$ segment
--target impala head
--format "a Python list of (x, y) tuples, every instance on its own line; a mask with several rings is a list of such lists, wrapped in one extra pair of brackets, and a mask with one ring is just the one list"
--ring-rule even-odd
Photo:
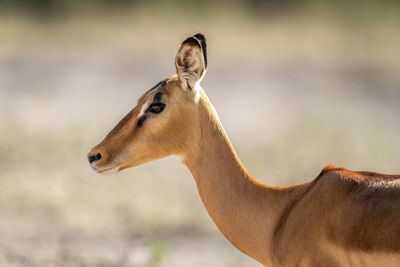
[(189, 146), (199, 134), (198, 105), (200, 90), (199, 84), (205, 72), (207, 63), (206, 52), (206, 44), (204, 36), (199, 33), (191, 37), (187, 38), (180, 47), (175, 58), (176, 74), (167, 79), (161, 81), (143, 95), (139, 100), (136, 106), (120, 121), (101, 143), (92, 148), (88, 155), (90, 166), (98, 173), (111, 174), (128, 167), (134, 166), (170, 155), (184, 156)]

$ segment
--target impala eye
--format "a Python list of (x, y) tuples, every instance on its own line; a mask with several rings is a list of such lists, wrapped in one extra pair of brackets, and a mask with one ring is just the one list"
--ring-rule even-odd
[(146, 110), (149, 112), (157, 114), (162, 112), (164, 110), (165, 106), (165, 104), (161, 103), (152, 103), (148, 109)]

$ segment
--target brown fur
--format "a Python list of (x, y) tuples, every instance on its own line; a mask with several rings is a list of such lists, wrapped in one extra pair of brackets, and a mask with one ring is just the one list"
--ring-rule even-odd
[[(88, 156), (101, 153), (101, 159), (90, 164), (97, 172), (112, 173), (172, 154), (180, 156), (193, 175), (201, 198), (210, 216), (224, 236), (239, 250), (267, 266), (400, 266), (400, 176), (366, 172), (357, 172), (329, 165), (311, 182), (289, 187), (272, 187), (261, 184), (248, 173), (237, 156), (213, 108), (204, 92), (198, 84), (205, 69), (204, 51), (198, 39), (191, 38), (179, 49), (176, 61), (177, 75), (170, 77), (166, 83), (148, 92), (140, 99), (138, 104), (106, 137), (101, 143), (93, 148)], [(160, 102), (165, 104), (165, 110), (158, 114), (145, 113), (146, 119), (141, 127), (136, 126), (141, 110), (160, 91), (164, 92)]]

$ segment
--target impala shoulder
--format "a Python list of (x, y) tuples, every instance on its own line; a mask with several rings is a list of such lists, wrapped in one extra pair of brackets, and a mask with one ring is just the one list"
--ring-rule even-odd
[(376, 185), (377, 186), (382, 185), (386, 186), (391, 185), (395, 185), (398, 187), (400, 183), (400, 175), (393, 175), (373, 172), (363, 171), (355, 171), (340, 167), (337, 167), (333, 165), (328, 165), (324, 167), (316, 179), (324, 178), (323, 180), (336, 180), (341, 183), (355, 183), (360, 185), (362, 184), (366, 184), (370, 186)]
[(327, 165), (322, 169), (320, 173), (315, 180), (335, 181), (339, 182), (341, 181), (356, 180), (358, 179), (354, 179), (355, 175), (355, 172), (342, 167), (338, 167), (334, 165)]
[(317, 176), (320, 177), (328, 173), (337, 173), (339, 171), (348, 171), (344, 168), (338, 167), (334, 165), (326, 165), (321, 171), (319, 175)]
[(338, 167), (334, 165), (327, 165), (322, 169), (320, 173), (312, 182), (316, 184), (315, 189), (320, 192), (331, 193), (336, 193), (339, 191), (348, 191), (356, 186), (360, 184), (360, 180), (355, 173), (355, 172), (342, 167)]

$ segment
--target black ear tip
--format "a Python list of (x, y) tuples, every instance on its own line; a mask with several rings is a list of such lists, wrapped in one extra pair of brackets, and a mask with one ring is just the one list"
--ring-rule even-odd
[(193, 46), (197, 46), (201, 48), (203, 52), (203, 55), (205, 63), (205, 67), (207, 67), (207, 51), (206, 40), (203, 34), (199, 33), (198, 33), (193, 36), (186, 39), (182, 44), (187, 44)]
[(207, 66), (207, 50), (206, 39), (204, 35), (200, 33), (198, 33), (193, 36), (200, 42), (203, 52), (205, 63), (206, 68)]
[(200, 47), (201, 45), (199, 40), (193, 37), (191, 37), (187, 38), (185, 41), (184, 40), (182, 44), (188, 44), (192, 46), (196, 46)]
[(194, 36), (200, 43), (203, 49), (206, 49), (206, 39), (204, 35), (200, 33), (195, 34)]
[(198, 33), (193, 36), (198, 39), (198, 40), (202, 42), (206, 42), (206, 39), (204, 35), (200, 33)]

